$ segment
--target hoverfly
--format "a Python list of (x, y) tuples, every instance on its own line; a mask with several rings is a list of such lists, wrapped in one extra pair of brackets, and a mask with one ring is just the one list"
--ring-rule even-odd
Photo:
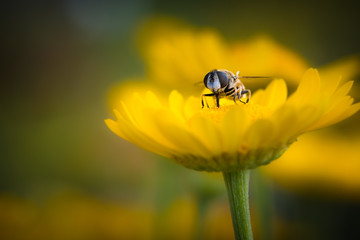
[[(235, 76), (232, 72), (226, 70), (219, 70), (215, 69), (206, 74), (204, 78), (204, 86), (213, 92), (208, 94), (203, 94), (201, 97), (202, 109), (204, 106), (204, 97), (216, 96), (216, 104), (218, 108), (220, 106), (219, 102), (221, 97), (228, 97), (233, 99), (236, 104), (236, 99), (245, 104), (249, 102), (251, 95), (251, 91), (245, 88), (244, 84), (239, 80), (242, 78), (267, 78), (269, 77), (249, 76), (239, 76), (239, 70)], [(241, 98), (247, 94), (246, 102), (242, 101)], [(209, 106), (205, 98), (205, 103), (209, 109)]]

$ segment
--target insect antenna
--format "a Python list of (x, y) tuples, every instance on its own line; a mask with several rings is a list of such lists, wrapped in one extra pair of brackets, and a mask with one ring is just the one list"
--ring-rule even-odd
[(273, 77), (265, 76), (240, 76), (240, 71), (237, 71), (236, 75), (235, 75), (237, 79), (273, 79)]
[(273, 79), (273, 77), (263, 76), (238, 76), (237, 78), (243, 79), (241, 78), (252, 79), (250, 78), (257, 79)]

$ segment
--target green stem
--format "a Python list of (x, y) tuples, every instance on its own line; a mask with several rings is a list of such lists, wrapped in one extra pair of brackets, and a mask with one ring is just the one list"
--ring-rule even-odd
[(224, 179), (226, 186), (229, 200), (234, 232), (236, 240), (252, 240), (253, 238), (251, 227), (249, 205), (249, 198), (248, 200), (249, 192), (249, 182), (250, 170), (242, 170), (235, 172), (223, 172)]

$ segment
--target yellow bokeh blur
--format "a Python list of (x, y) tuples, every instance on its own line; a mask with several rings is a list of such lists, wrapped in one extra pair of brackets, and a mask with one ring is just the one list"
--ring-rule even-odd
[(197, 203), (194, 199), (187, 197), (179, 197), (160, 214), (156, 215), (154, 209), (149, 206), (131, 203), (111, 202), (102, 200), (89, 196), (73, 192), (71, 193), (63, 193), (45, 200), (44, 205), (40, 206), (34, 202), (10, 195), (0, 195), (0, 239), (25, 240), (67, 239), (71, 240), (104, 239), (169, 239), (186, 240), (195, 238), (204, 239), (232, 239), (233, 235), (230, 214), (226, 201), (215, 202), (206, 210), (204, 223), (199, 223)]

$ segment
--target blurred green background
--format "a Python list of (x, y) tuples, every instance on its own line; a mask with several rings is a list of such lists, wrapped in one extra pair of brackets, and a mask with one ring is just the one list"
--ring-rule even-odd
[[(1, 119), (0, 184), (0, 239), (111, 239), (203, 239), (207, 234), (195, 229), (208, 229), (202, 225), (213, 226), (212, 219), (227, 219), (219, 223), (219, 230), (209, 235), (225, 239), (232, 237), (224, 187), (220, 177), (190, 171), (145, 151), (115, 136), (105, 125), (103, 119), (112, 117), (107, 98), (108, 90), (125, 78), (144, 76), (145, 67), (135, 43), (137, 30), (150, 18), (158, 16), (168, 16), (177, 18), (197, 27), (211, 27), (217, 29), (227, 41), (247, 38), (259, 34), (266, 34), (305, 57), (315, 68), (340, 58), (360, 52), (360, 33), (357, 27), (359, 6), (353, 2), (273, 1), (214, 1), (194, 2), (189, 0), (181, 1), (142, 0), (124, 1), (92, 1), (68, 0), (62, 1), (7, 2), (1, 9), (2, 35)], [(339, 235), (331, 234), (323, 239), (341, 239), (342, 234), (355, 234), (352, 224), (359, 223), (355, 216), (360, 213), (360, 201), (349, 198), (340, 202), (297, 195), (275, 187), (253, 195), (254, 202), (261, 202), (262, 195), (271, 192), (272, 199), (279, 218), (290, 219), (296, 217), (310, 225), (323, 220), (324, 214), (332, 209), (344, 218), (347, 227), (342, 228), (332, 222), (323, 226), (341, 229)], [(193, 225), (188, 221), (176, 222), (173, 209), (176, 204), (188, 210), (178, 214), (194, 219)], [(306, 239), (319, 239), (326, 230), (322, 229), (317, 236), (310, 229)], [(259, 239), (272, 239), (273, 235), (258, 234)], [(290, 235), (279, 234), (277, 239), (287, 239)], [(255, 183), (259, 185), (267, 184), (260, 178)], [(303, 209), (311, 209), (309, 214), (304, 213)], [(292, 226), (294, 232), (302, 227)], [(313, 213), (320, 207), (320, 213)], [(257, 232), (257, 222), (253, 229)]]

